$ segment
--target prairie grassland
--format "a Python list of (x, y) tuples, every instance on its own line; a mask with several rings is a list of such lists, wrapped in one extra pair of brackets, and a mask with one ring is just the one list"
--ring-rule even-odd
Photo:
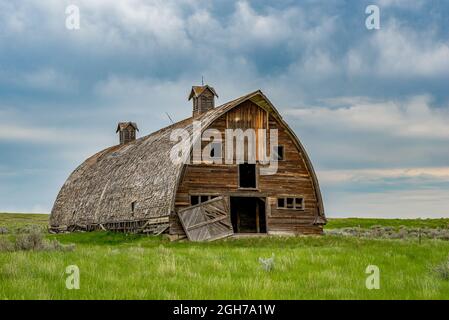
[(6, 227), (10, 229), (15, 229), (27, 226), (28, 225), (32, 225), (47, 226), (48, 224), (49, 214), (31, 214), (9, 213), (0, 213), (0, 227), (2, 226)]
[(389, 219), (367, 218), (335, 218), (333, 219), (329, 219), (325, 229), (351, 228), (350, 227), (370, 228), (374, 226), (390, 227), (397, 228), (403, 227), (414, 228), (449, 228), (449, 218), (431, 219)]
[[(415, 240), (362, 239), (354, 237), (269, 237), (230, 239), (208, 243), (171, 242), (162, 237), (152, 237), (101, 232), (89, 233), (80, 233), (46, 236), (66, 244), (75, 243), (76, 249), (70, 252), (22, 251), (0, 253), (0, 299), (449, 299), (449, 282), (432, 271), (432, 267), (448, 260), (449, 241), (427, 239), (420, 244)], [(365, 285), (366, 277), (365, 270), (368, 265), (377, 265), (380, 269), (380, 290), (368, 290)], [(68, 265), (77, 265), (80, 270), (80, 290), (68, 290), (65, 286), (66, 275), (65, 270)], [(274, 253), (274, 269), (270, 272), (264, 271), (259, 262), (259, 257), (269, 258)], [(5, 226), (4, 221), (14, 222), (0, 214), (0, 226)]]

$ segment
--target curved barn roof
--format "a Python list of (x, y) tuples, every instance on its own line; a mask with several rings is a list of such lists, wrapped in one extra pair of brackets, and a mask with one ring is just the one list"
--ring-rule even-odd
[[(174, 211), (174, 202), (178, 184), (184, 164), (173, 163), (170, 159), (170, 151), (177, 141), (170, 141), (171, 132), (175, 129), (184, 129), (192, 133), (193, 121), (201, 121), (201, 127), (203, 131), (219, 117), (243, 102), (249, 100), (270, 111), (285, 126), (303, 155), (312, 177), (320, 209), (320, 215), (324, 218), (324, 213), (320, 190), (314, 170), (305, 150), (294, 133), (284, 121), (271, 103), (260, 90), (258, 90), (222, 105), (194, 118), (188, 118), (124, 145), (117, 145), (103, 150), (89, 158), (76, 169), (65, 182), (58, 195), (51, 213), (50, 226), (56, 226), (83, 225), (144, 219), (167, 216)], [(134, 201), (133, 210), (132, 212), (131, 205)]]

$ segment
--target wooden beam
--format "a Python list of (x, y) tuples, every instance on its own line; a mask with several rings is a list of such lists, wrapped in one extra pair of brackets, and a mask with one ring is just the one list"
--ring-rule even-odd
[(223, 216), (221, 217), (220, 217), (203, 222), (197, 224), (189, 227), (187, 229), (188, 231), (204, 226), (209, 224), (218, 222), (223, 220), (228, 219), (228, 216)]

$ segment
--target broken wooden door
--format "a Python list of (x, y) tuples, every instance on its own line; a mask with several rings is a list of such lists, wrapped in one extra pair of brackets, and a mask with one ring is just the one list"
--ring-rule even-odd
[(178, 215), (185, 232), (189, 240), (194, 241), (211, 241), (227, 237), (233, 234), (233, 230), (232, 226), (227, 201), (222, 197), (218, 197), (206, 202), (183, 209), (179, 210)]

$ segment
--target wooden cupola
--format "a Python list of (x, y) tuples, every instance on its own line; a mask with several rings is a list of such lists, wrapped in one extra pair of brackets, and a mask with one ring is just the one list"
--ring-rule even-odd
[(193, 98), (193, 118), (212, 109), (215, 107), (215, 97), (219, 98), (217, 94), (214, 89), (214, 88), (208, 85), (201, 86), (192, 86), (190, 94), (188, 98), (189, 102)]
[(134, 122), (119, 122), (115, 133), (119, 132), (120, 144), (125, 144), (132, 141), (136, 140), (136, 131), (140, 131), (139, 130), (136, 123)]

